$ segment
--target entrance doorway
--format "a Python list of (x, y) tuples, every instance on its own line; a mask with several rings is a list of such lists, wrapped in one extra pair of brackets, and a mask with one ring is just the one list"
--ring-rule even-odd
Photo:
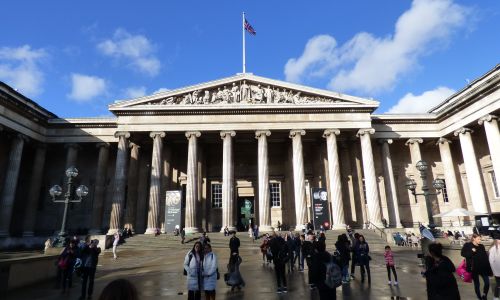
[(254, 212), (254, 197), (238, 197), (237, 216), (238, 214), (237, 231), (248, 231), (249, 226), (251, 223), (252, 227), (255, 223)]

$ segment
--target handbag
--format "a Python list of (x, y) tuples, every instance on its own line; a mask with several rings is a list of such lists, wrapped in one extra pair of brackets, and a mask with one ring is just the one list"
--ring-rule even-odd
[(466, 260), (464, 259), (460, 264), (456, 270), (457, 275), (463, 280), (461, 281), (468, 283), (472, 282), (472, 274), (469, 272), (467, 270)]

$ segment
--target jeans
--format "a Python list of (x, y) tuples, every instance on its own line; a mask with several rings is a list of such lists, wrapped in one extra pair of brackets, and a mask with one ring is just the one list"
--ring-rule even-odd
[(283, 287), (287, 287), (287, 285), (285, 273), (285, 264), (283, 263), (276, 263), (275, 261), (275, 271), (277, 283), (277, 286), (278, 288)]
[(369, 263), (365, 263), (367, 264), (361, 264), (360, 266), (362, 282), (364, 282), (365, 273), (367, 273), (368, 281), (370, 284), (371, 282), (371, 274), (370, 270)]
[(356, 261), (356, 257), (353, 253), (351, 263), (351, 275), (354, 275), (355, 271), (356, 263), (357, 263)]
[(476, 274), (478, 273), (472, 273), (472, 277), (474, 285), (474, 289), (477, 297), (480, 298), (481, 298), (480, 286), (479, 277), (480, 276), (482, 277), (484, 283), (483, 292), (484, 295), (487, 295), (489, 290), (489, 279), (488, 275), (482, 275)]
[(66, 290), (67, 285), (67, 283), (70, 289), (72, 286), (72, 280), (73, 268), (69, 267), (68, 267), (64, 270), (62, 270), (62, 286), (63, 290)]
[(345, 281), (349, 279), (349, 264), (344, 265), (341, 269), (342, 276), (342, 280), (344, 280)]
[(388, 277), (388, 280), (391, 281), (391, 269), (393, 274), (394, 274), (394, 279), (396, 283), (398, 281), (397, 276), (396, 269), (395, 271), (395, 267), (393, 264), (392, 266), (386, 265)]
[(188, 293), (188, 300), (201, 300), (201, 293), (198, 289), (198, 291), (195, 291), (189, 290)]
[(85, 297), (87, 293), (87, 282), (88, 284), (88, 294), (89, 298), (92, 295), (93, 291), (94, 281), (96, 270), (96, 268), (87, 267), (83, 267), (82, 270), (82, 283), (81, 298), (85, 298)]
[(299, 254), (300, 258), (299, 256), (299, 268), (300, 270), (304, 270), (304, 263), (305, 257), (303, 251), (300, 251)]

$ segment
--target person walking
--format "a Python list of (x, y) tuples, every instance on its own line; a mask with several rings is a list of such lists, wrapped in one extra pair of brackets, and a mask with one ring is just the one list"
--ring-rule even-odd
[(494, 242), (492, 246), (489, 251), (489, 259), (490, 265), (492, 269), (496, 284), (495, 285), (495, 289), (493, 290), (494, 294), (494, 296), (493, 300), (500, 300), (499, 296), (500, 288), (500, 233), (498, 232), (494, 232), (493, 236), (494, 240)]
[[(395, 269), (394, 256), (389, 245), (386, 245), (385, 248), (384, 256), (387, 270), (388, 278), (388, 285), (392, 285), (394, 283), (395, 286), (399, 285), (398, 284), (397, 274)], [(394, 276), (394, 282), (391, 281), (391, 269)]]
[(112, 249), (113, 257), (116, 261), (117, 257), (117, 248), (120, 238), (120, 236), (118, 232), (117, 231), (114, 235), (113, 247)]
[(77, 253), (76, 249), (75, 240), (70, 240), (68, 244), (64, 249), (59, 256), (58, 261), (58, 287), (62, 281), (62, 293), (65, 294), (67, 287), (72, 288), (72, 281), (73, 267), (77, 258), (76, 253)]
[(275, 233), (270, 242), (270, 247), (273, 257), (273, 261), (275, 269), (276, 278), (277, 284), (277, 293), (287, 293), (287, 283), (285, 273), (285, 267), (288, 260), (289, 251), (287, 245), (287, 244), (283, 238)]
[(232, 236), (229, 242), (230, 254), (231, 256), (234, 252), (235, 253), (239, 254), (240, 241), (238, 237), (236, 237), (236, 231), (233, 231), (232, 234)]
[[(342, 234), (338, 236), (337, 241), (335, 244), (337, 255), (337, 263), (339, 266), (341, 270), (342, 274), (342, 283), (349, 283), (349, 270), (350, 252), (349, 247), (350, 249), (349, 241), (346, 234)], [(320, 243), (322, 242), (317, 242)]]
[[(484, 245), (481, 244), (481, 236), (477, 234), (473, 234), (470, 242), (468, 242), (462, 247), (461, 254), (466, 260), (466, 265), (467, 271), (471, 273), (473, 278), (474, 288), (476, 295), (478, 299), (483, 300), (487, 299), (487, 295), (489, 290), (489, 276), (492, 276), (493, 274), (489, 261), (488, 255), (485, 249)], [(479, 277), (482, 277), (484, 284), (482, 293), (481, 294), (480, 286)]]
[[(93, 293), (94, 280), (98, 261), (99, 254), (101, 253), (101, 248), (97, 247), (99, 242), (97, 239), (91, 241), (83, 247), (81, 251), (82, 255), (82, 286), (80, 300), (84, 300), (87, 294), (90, 299)], [(86, 288), (88, 283), (88, 289)]]
[(289, 250), (288, 257), (289, 257), (288, 264), (289, 273), (293, 272), (294, 270), (294, 261), (295, 243), (294, 238), (291, 231), (285, 236), (285, 240), (287, 244), (288, 252)]
[(455, 268), (450, 259), (442, 254), (442, 245), (438, 243), (431, 243), (428, 249), (429, 255), (425, 257), (425, 270), (423, 274), (426, 279), (427, 294), (428, 300), (460, 300), (460, 296), (457, 283), (454, 274)]
[(315, 287), (313, 280), (312, 262), (312, 257), (314, 253), (315, 249), (315, 245), (316, 243), (314, 235), (312, 232), (308, 232), (308, 233), (305, 238), (305, 240), (303, 244), (303, 250), (307, 266), (308, 266), (308, 283), (310, 287), (310, 289), (314, 289)]
[[(269, 245), (269, 240), (266, 238), (265, 238), (260, 246), (262, 256), (263, 264), (266, 263), (266, 259), (268, 251)], [(267, 260), (267, 263), (269, 263), (269, 260)]]
[(371, 284), (371, 274), (370, 269), (369, 262), (371, 258), (369, 254), (369, 246), (365, 239), (363, 235), (359, 235), (359, 242), (356, 249), (355, 248), (357, 260), (360, 266), (361, 272), (361, 282), (363, 283), (365, 279), (365, 273), (367, 274), (368, 280), (368, 284)]
[(185, 228), (182, 228), (181, 233), (180, 231), (181, 240), (181, 244), (184, 244), (185, 242), (185, 238), (186, 234), (185, 232)]
[(236, 253), (233, 253), (231, 256), (227, 267), (228, 271), (226, 282), (227, 286), (231, 286), (231, 291), (234, 291), (235, 288), (238, 288), (238, 290), (242, 290), (240, 289), (245, 286), (245, 283), (241, 275), (239, 267), (242, 261), (241, 257)]
[(202, 261), (204, 256), (203, 253), (202, 245), (198, 240), (193, 246), (192, 250), (187, 253), (184, 260), (184, 273), (187, 277), (188, 300), (201, 300), (201, 292), (203, 283), (202, 274)]
[(299, 272), (304, 272), (305, 250), (305, 245), (304, 247), (305, 241), (305, 236), (304, 234), (300, 234), (299, 241), (298, 249), (299, 253)]
[(207, 242), (204, 246), (204, 257), (202, 261), (203, 290), (205, 294), (206, 300), (215, 300), (216, 294), (216, 290), (218, 275), (218, 262), (216, 254), (212, 252), (212, 246)]
[(320, 300), (336, 300), (336, 288), (331, 288), (325, 284), (325, 280), (327, 275), (327, 264), (332, 261), (332, 257), (326, 250), (326, 244), (323, 242), (317, 242), (315, 248), (315, 252), (312, 258), (312, 269), (314, 273), (313, 281), (318, 290)]
[(350, 277), (351, 279), (355, 279), (355, 268), (357, 264), (358, 266), (358, 260), (356, 254), (356, 249), (358, 248), (359, 242), (359, 232), (358, 234), (357, 232), (353, 234), (353, 238), (351, 242), (352, 259), (351, 262), (351, 273)]

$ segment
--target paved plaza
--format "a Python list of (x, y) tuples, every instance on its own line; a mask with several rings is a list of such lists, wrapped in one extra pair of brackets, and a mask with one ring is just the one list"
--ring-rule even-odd
[[(176, 246), (170, 241), (167, 248), (155, 247), (155, 245), (162, 245), (162, 237), (149, 237), (144, 237), (152, 240), (149, 250), (141, 250), (126, 244), (119, 249), (119, 260), (113, 260), (111, 253), (106, 251), (100, 258), (95, 284), (94, 300), (96, 299), (105, 285), (113, 279), (126, 278), (133, 282), (138, 289), (141, 299), (187, 299), (185, 278), (182, 274), (183, 260), (187, 250), (192, 245)], [(370, 287), (366, 282), (362, 284), (359, 280), (359, 267), (356, 272), (357, 279), (349, 284), (337, 289), (337, 299), (426, 299), (425, 284), (425, 279), (420, 276), (420, 270), (417, 257), (418, 250), (414, 248), (393, 247), (395, 255), (400, 286), (388, 286), (386, 271), (382, 254), (383, 242), (372, 237), (372, 283)], [(242, 242), (241, 255), (243, 259), (241, 271), (247, 285), (240, 291), (233, 292), (224, 284), (223, 280), (219, 280), (217, 288), (217, 299), (319, 299), (316, 291), (310, 291), (307, 282), (307, 270), (303, 273), (296, 272), (288, 274), (288, 294), (277, 295), (273, 266), (263, 264), (257, 241), (254, 245), (248, 241), (243, 241), (248, 237), (239, 235)], [(61, 295), (61, 291), (54, 288), (54, 283), (45, 283), (15, 291), (8, 294), (6, 300), (31, 299), (78, 299), (80, 291), (79, 277), (74, 277), (74, 285), (68, 295)], [(226, 238), (213, 235), (215, 252), (219, 258), (219, 269), (222, 277), (225, 272), (229, 252), (227, 248), (223, 247)], [(459, 286), (462, 299), (474, 299), (473, 285), (459, 282)], [(332, 251), (332, 235), (327, 242), (328, 250)]]

